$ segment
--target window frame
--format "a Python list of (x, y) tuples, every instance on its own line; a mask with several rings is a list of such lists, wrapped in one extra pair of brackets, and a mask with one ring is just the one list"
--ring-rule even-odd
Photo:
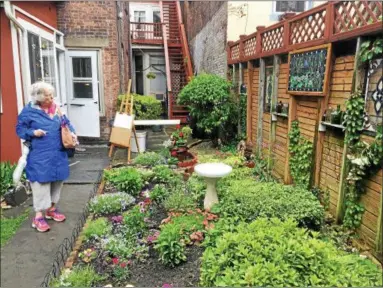
[[(62, 88), (63, 86), (59, 83), (66, 83), (65, 75), (60, 75), (63, 73), (59, 73), (59, 64), (57, 61), (57, 50), (65, 53), (66, 50), (63, 44), (64, 44), (63, 36), (64, 34), (57, 30), (52, 30), (52, 32), (49, 32), (21, 18), (18, 19), (18, 20), (26, 30), (23, 41), (24, 45), (19, 48), (24, 50), (23, 51), (26, 63), (28, 63), (28, 69), (26, 69), (26, 79), (23, 80), (29, 85), (31, 85), (31, 76), (29, 63), (29, 48), (28, 33), (34, 34), (35, 36), (39, 37), (40, 49), (40, 62), (43, 63), (42, 61), (41, 44), (42, 38), (52, 43), (53, 56), (54, 66), (54, 71), (56, 87), (56, 97), (61, 103), (65, 92)], [(30, 101), (28, 93), (25, 90), (24, 95), (24, 103), (28, 103)], [(42, 79), (44, 82), (44, 76), (42, 71)], [(47, 29), (50, 30), (51, 29), (47, 25)], [(65, 63), (60, 63), (61, 65), (65, 65)], [(63, 77), (63, 79), (59, 79), (59, 77)], [(43, 68), (41, 64), (41, 69)]]
[[(312, 8), (313, 0), (307, 0), (303, 1), (299, 1), (301, 2), (305, 2), (304, 5), (304, 9), (303, 11), (295, 12), (296, 13), (301, 13), (308, 10), (308, 9)], [(272, 14), (275, 15), (281, 15), (287, 12), (288, 11), (280, 12), (276, 11), (276, 3), (279, 2), (284, 2), (282, 1), (272, 1)], [(297, 2), (296, 0), (295, 2)]]

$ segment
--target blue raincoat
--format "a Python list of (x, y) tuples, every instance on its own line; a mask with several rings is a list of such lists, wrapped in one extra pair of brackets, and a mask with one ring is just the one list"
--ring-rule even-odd
[[(69, 165), (67, 152), (62, 143), (61, 136), (61, 123), (66, 123), (72, 132), (75, 131), (64, 114), (61, 120), (57, 114), (52, 118), (36, 105), (30, 103), (24, 107), (18, 118), (18, 122), (16, 126), (16, 133), (20, 138), (31, 142), (30, 151), (27, 158), (26, 173), (27, 179), (32, 182), (36, 181), (42, 183), (58, 181), (63, 181), (69, 177)], [(34, 137), (34, 130), (38, 129), (46, 131), (46, 135), (41, 137)]]

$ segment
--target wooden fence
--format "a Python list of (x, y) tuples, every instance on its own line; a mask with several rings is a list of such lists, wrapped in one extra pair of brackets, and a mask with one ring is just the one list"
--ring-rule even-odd
[[(362, 1), (356, 2), (341, 1), (327, 3), (266, 28), (258, 28), (256, 32), (247, 36), (241, 36), (239, 41), (228, 44), (228, 61), (231, 73), (230, 78), (238, 84), (246, 83), (248, 98), (247, 107), (247, 143), (264, 156), (272, 160), (272, 174), (283, 183), (292, 184), (289, 168), (288, 135), (293, 121), (298, 119), (301, 135), (313, 144), (314, 152), (312, 174), (312, 184), (324, 191), (328, 197), (329, 211), (341, 222), (344, 203), (344, 187), (346, 155), (347, 148), (344, 142), (344, 131), (340, 127), (323, 125), (322, 116), (328, 108), (336, 109), (338, 105), (345, 111), (345, 103), (355, 89), (363, 84), (364, 69), (357, 65), (356, 56), (359, 52), (362, 36), (374, 35), (382, 31), (382, 3)], [(288, 53), (299, 49), (322, 45), (330, 42), (330, 67), (324, 96), (316, 96), (302, 93), (295, 95), (288, 93), (289, 69)], [(366, 193), (362, 196), (361, 201), (365, 208), (361, 225), (358, 230), (363, 248), (370, 249), (378, 256), (382, 258), (382, 203), (383, 171), (381, 170), (366, 182)], [(265, 97), (268, 73), (272, 73), (272, 90), (271, 105), (278, 103), (289, 104), (289, 109), (286, 115), (275, 113), (271, 110), (265, 110)], [(370, 83), (366, 93), (370, 93), (382, 77), (378, 70)], [(370, 143), (375, 135), (366, 132), (362, 139)]]

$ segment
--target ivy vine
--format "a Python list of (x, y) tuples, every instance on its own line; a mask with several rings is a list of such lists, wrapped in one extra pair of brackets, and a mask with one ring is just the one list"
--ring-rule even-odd
[(345, 213), (343, 223), (346, 228), (354, 229), (360, 226), (365, 209), (363, 205), (359, 203), (360, 197), (365, 191), (365, 182), (369, 177), (377, 172), (383, 160), (383, 149), (382, 140), (383, 142), (382, 126), (378, 126), (374, 142), (370, 144), (360, 140), (363, 130), (365, 101), (360, 90), (356, 92), (352, 94), (350, 98), (346, 103), (346, 110), (345, 119), (343, 124), (346, 128), (346, 135), (345, 140), (349, 147), (347, 157), (347, 163), (348, 171), (345, 188)]
[(311, 167), (313, 151), (313, 144), (300, 135), (299, 122), (296, 120), (292, 122), (291, 129), (289, 133), (289, 145), (290, 159), (289, 164), (290, 168), (290, 172), (294, 182), (298, 186), (303, 187), (307, 189), (309, 188), (311, 171)]
[(361, 64), (365, 63), (377, 57), (381, 57), (381, 56), (383, 52), (383, 38), (376, 38), (373, 42), (369, 40), (363, 42), (361, 45), (359, 56), (359, 61), (360, 59)]

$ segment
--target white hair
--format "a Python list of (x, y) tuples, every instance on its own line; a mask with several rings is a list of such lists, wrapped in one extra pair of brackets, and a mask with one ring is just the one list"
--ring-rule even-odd
[(38, 81), (40, 82), (35, 82), (35, 83), (31, 85), (30, 92), (30, 98), (33, 104), (38, 104), (45, 101), (45, 94), (46, 92), (50, 92), (54, 95), (55, 90), (53, 86), (50, 84), (46, 82)]

